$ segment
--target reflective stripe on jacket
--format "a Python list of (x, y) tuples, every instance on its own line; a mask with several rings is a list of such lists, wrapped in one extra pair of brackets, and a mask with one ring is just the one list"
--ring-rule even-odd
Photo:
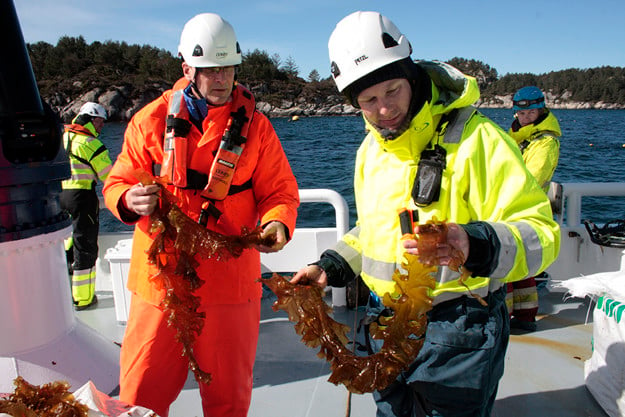
[[(281, 221), (293, 236), (299, 200), (297, 184), (280, 142), (269, 120), (260, 113), (256, 113), (250, 127), (245, 148), (239, 160), (232, 182), (233, 186), (240, 185), (252, 179), (252, 188), (229, 196), (215, 204), (238, 230), (243, 226), (250, 228), (273, 221)], [(163, 95), (147, 105), (134, 116), (127, 126), (124, 146), (103, 189), (106, 205), (115, 216), (128, 223), (119, 210), (120, 201), (125, 191), (138, 182), (132, 173), (137, 169), (141, 168), (151, 173), (153, 164), (161, 164), (163, 157), (163, 140), (169, 104), (174, 90), (168, 90)], [(260, 256), (258, 250), (248, 249), (238, 258), (219, 261), (212, 259), (199, 259), (198, 276), (206, 282), (196, 293), (207, 303), (216, 304), (241, 303), (261, 296), (262, 286), (256, 281), (260, 276)], [(208, 115), (202, 122), (203, 134), (193, 125), (188, 135), (187, 167), (201, 173), (208, 174), (232, 109), (230, 102), (222, 106), (209, 108)], [(144, 216), (136, 223), (131, 262), (129, 269), (128, 288), (150, 303), (158, 305), (163, 297), (165, 291), (154, 288), (149, 279), (156, 271), (154, 266), (148, 265), (146, 251), (152, 242), (149, 232), (149, 218)], [(181, 210), (197, 221), (204, 201), (197, 190), (185, 189), (169, 186), (168, 190), (178, 197)], [(211, 216), (208, 221), (208, 228), (223, 233)], [(185, 88), (189, 83), (181, 80), (174, 86), (176, 90)]]
[(548, 191), (549, 183), (558, 164), (560, 143), (559, 138), (562, 134), (557, 119), (550, 110), (547, 117), (538, 123), (527, 125), (515, 130), (513, 125), (508, 132), (516, 142), (520, 145), (527, 142), (522, 151), (523, 158), (529, 171), (531, 172), (545, 192)]
[(63, 137), (64, 145), (69, 158), (71, 170), (71, 178), (62, 181), (62, 189), (93, 189), (98, 180), (104, 182), (108, 176), (112, 167), (112, 163), (107, 149), (97, 137), (99, 135), (90, 121), (85, 126), (74, 124), (66, 125)]
[[(447, 150), (439, 201), (418, 209), (420, 224), (433, 218), (461, 224), (477, 221), (488, 222), (494, 229), (500, 244), (499, 257), (491, 277), (469, 278), (466, 283), (473, 293), (485, 296), (508, 281), (515, 281), (542, 271), (554, 261), (559, 251), (559, 228), (552, 218), (549, 202), (527, 170), (516, 145), (501, 128), (477, 112), (461, 110), (469, 120), (459, 125), (442, 125), (440, 136), (435, 129), (443, 114), (469, 106), (480, 97), (476, 81), (445, 64), (420, 62), (433, 79), (433, 97), (413, 119), (408, 130), (394, 140), (384, 140), (372, 126), (357, 153), (354, 185), (358, 219), (356, 228), (349, 232), (335, 249), (363, 279), (370, 288), (380, 296), (393, 290), (392, 274), (400, 265), (405, 251), (400, 241), (401, 233), (397, 212), (401, 208), (417, 209), (410, 195), (421, 152), (432, 140)], [(442, 266), (437, 275), (437, 286), (433, 292), (435, 304), (467, 293), (467, 289), (457, 282), (458, 274)], [(440, 85), (455, 87), (452, 92)], [(450, 131), (458, 132), (455, 139)]]

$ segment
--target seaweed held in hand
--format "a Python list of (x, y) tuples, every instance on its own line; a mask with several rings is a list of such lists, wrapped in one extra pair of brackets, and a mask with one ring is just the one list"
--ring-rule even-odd
[(69, 391), (69, 384), (64, 381), (57, 381), (38, 386), (30, 384), (19, 375), (14, 381), (15, 388), (14, 392), (5, 399), (0, 399), (0, 413), (6, 413), (13, 416), (28, 417), (88, 417), (88, 407), (85, 405), (75, 400), (74, 396)]
[[(437, 249), (438, 245), (447, 243), (448, 226), (446, 222), (438, 221), (434, 216), (433, 219), (419, 226), (419, 233), (415, 236), (419, 253), (419, 261), (427, 265), (434, 265), (438, 263)], [(464, 286), (472, 297), (478, 300), (483, 306), (487, 306), (486, 301), (478, 295), (471, 292), (471, 291), (465, 282), (467, 278), (471, 276), (471, 272), (463, 265), (466, 261), (464, 254), (461, 250), (451, 247), (451, 259), (448, 267), (452, 270), (461, 274), (458, 279), (458, 283)]]
[(243, 227), (240, 235), (230, 236), (221, 234), (203, 227), (180, 210), (175, 196), (165, 189), (163, 182), (142, 170), (137, 170), (134, 175), (143, 185), (156, 184), (162, 185), (160, 203), (150, 217), (153, 242), (147, 253), (149, 262), (157, 267), (158, 272), (150, 278), (153, 285), (165, 291), (165, 296), (161, 304), (164, 313), (168, 318), (168, 325), (176, 330), (176, 338), (183, 348), (183, 354), (189, 359), (189, 366), (198, 381), (209, 384), (211, 380), (211, 374), (200, 368), (193, 352), (193, 345), (196, 338), (203, 329), (205, 314), (198, 311), (201, 299), (193, 293), (205, 283), (197, 274), (198, 258), (211, 258), (222, 260), (240, 256), (244, 250), (259, 245), (272, 246), (275, 242), (275, 235), (262, 239), (261, 235), (262, 229), (258, 227), (252, 230)]
[(396, 270), (393, 276), (395, 284), (393, 295), (386, 293), (383, 298), (384, 305), (392, 309), (394, 313), (391, 317), (381, 317), (381, 326), (372, 324), (370, 332), (373, 338), (383, 340), (383, 346), (379, 352), (368, 356), (357, 356), (346, 347), (348, 327), (330, 318), (331, 309), (323, 299), (323, 290), (316, 286), (297, 284), (291, 284), (285, 277), (275, 274), (270, 278), (262, 280), (278, 297), (273, 306), (274, 311), (283, 310), (287, 312), (290, 320), (295, 323), (295, 330), (302, 338), (302, 342), (312, 348), (320, 348), (318, 356), (327, 360), (330, 364), (332, 372), (329, 381), (337, 385), (342, 384), (352, 393), (363, 393), (386, 388), (404, 370), (413, 362), (422, 347), (427, 323), (427, 313), (432, 307), (431, 291), (436, 285), (432, 274), (437, 268), (425, 266), (419, 262), (416, 256), (405, 253), (405, 261), (402, 265), (405, 273)]
[[(447, 243), (448, 225), (444, 222), (438, 221), (435, 217), (424, 224), (419, 225), (419, 232), (415, 237), (417, 241), (417, 246), (419, 253), (419, 261), (427, 265), (433, 265), (437, 264), (437, 245)], [(461, 279), (463, 280), (471, 274), (462, 267), (466, 260), (462, 251), (452, 247), (451, 260), (448, 267), (454, 271), (463, 273)]]

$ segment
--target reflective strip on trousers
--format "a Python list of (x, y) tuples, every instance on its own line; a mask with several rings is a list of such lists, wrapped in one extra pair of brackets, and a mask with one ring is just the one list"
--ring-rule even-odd
[(96, 273), (95, 268), (90, 268), (88, 269), (78, 270), (73, 272), (72, 279), (72, 295), (74, 300), (79, 306), (89, 304), (92, 300), (95, 293), (95, 277)]
[(526, 288), (513, 288), (513, 306), (514, 310), (531, 309), (539, 307), (538, 298), (538, 293), (536, 287), (530, 287)]

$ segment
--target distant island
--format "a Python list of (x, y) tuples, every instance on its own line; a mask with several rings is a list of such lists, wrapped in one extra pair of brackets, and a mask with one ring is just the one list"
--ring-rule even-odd
[[(97, 101), (106, 107), (112, 120), (127, 121), (142, 107), (171, 87), (181, 75), (180, 60), (167, 51), (146, 45), (142, 46), (110, 41), (87, 44), (82, 37), (61, 37), (56, 45), (40, 42), (26, 45), (42, 98), (67, 122), (75, 115), (81, 104), (87, 101)], [(536, 85), (545, 92), (547, 106), (556, 109), (625, 109), (625, 68), (608, 66), (588, 69), (570, 69), (537, 75), (526, 73), (498, 75), (496, 70), (485, 63), (471, 59), (453, 58), (447, 62), (465, 73), (476, 77), (482, 93), (476, 107), (489, 108), (512, 108), (512, 94), (525, 85)], [(321, 79), (317, 70), (312, 70), (305, 79), (300, 76), (297, 65), (290, 57), (283, 62), (277, 54), (270, 56), (268, 52), (257, 49), (243, 54), (243, 61), (238, 70), (237, 79), (254, 93), (259, 111), (271, 117), (346, 115), (358, 114), (359, 110), (347, 104), (337, 91), (331, 78)]]

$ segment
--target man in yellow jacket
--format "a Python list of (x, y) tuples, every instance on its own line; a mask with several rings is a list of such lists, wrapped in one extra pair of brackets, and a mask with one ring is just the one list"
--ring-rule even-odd
[(71, 124), (66, 125), (63, 137), (64, 145), (70, 161), (71, 178), (62, 182), (63, 189), (60, 199), (61, 207), (72, 216), (73, 234), (67, 246), (68, 265), (72, 278), (72, 294), (76, 310), (82, 310), (96, 304), (95, 283), (96, 276), (95, 265), (98, 254), (99, 210), (99, 200), (95, 188), (98, 181), (105, 182), (112, 167), (108, 150), (98, 138), (107, 117), (106, 109), (98, 103), (88, 102), (81, 107)]
[[(447, 242), (437, 247), (438, 271), (424, 344), (416, 360), (387, 388), (374, 392), (379, 416), (490, 416), (503, 370), (509, 335), (509, 319), (505, 301), (505, 282), (522, 279), (543, 270), (556, 259), (559, 249), (559, 227), (552, 217), (549, 201), (526, 168), (515, 144), (500, 128), (470, 106), (480, 97), (476, 80), (443, 63), (412, 61), (410, 42), (389, 19), (375, 12), (355, 12), (338, 23), (329, 40), (329, 51), (332, 75), (338, 88), (352, 104), (361, 109), (368, 132), (357, 153), (354, 186), (358, 218), (356, 226), (331, 250), (326, 251), (318, 262), (303, 268), (294, 276), (293, 281), (340, 286), (360, 275), (378, 299), (394, 289), (393, 272), (400, 267), (404, 253), (418, 254), (415, 239), (403, 240), (398, 211), (407, 208), (417, 214), (420, 224), (435, 218), (448, 221)], [(472, 273), (465, 286), (458, 281), (459, 274), (447, 267), (452, 253), (460, 250), (466, 260), (463, 267)], [(371, 302), (371, 315), (385, 307)], [(470, 294), (480, 296), (488, 305), (483, 305)]]
[[(518, 90), (513, 97), (513, 109), (515, 117), (508, 132), (517, 143), (522, 153), (523, 159), (528, 169), (543, 190), (547, 193), (550, 182), (558, 163), (561, 131), (557, 118), (545, 105), (545, 98), (543, 93), (537, 86), (527, 86)], [(508, 284), (508, 296), (506, 301), (511, 315), (511, 327), (529, 331), (536, 331), (536, 315), (538, 311), (538, 294), (535, 277), (530, 277), (526, 279)], [(541, 272), (537, 277), (545, 277), (545, 273)]]

